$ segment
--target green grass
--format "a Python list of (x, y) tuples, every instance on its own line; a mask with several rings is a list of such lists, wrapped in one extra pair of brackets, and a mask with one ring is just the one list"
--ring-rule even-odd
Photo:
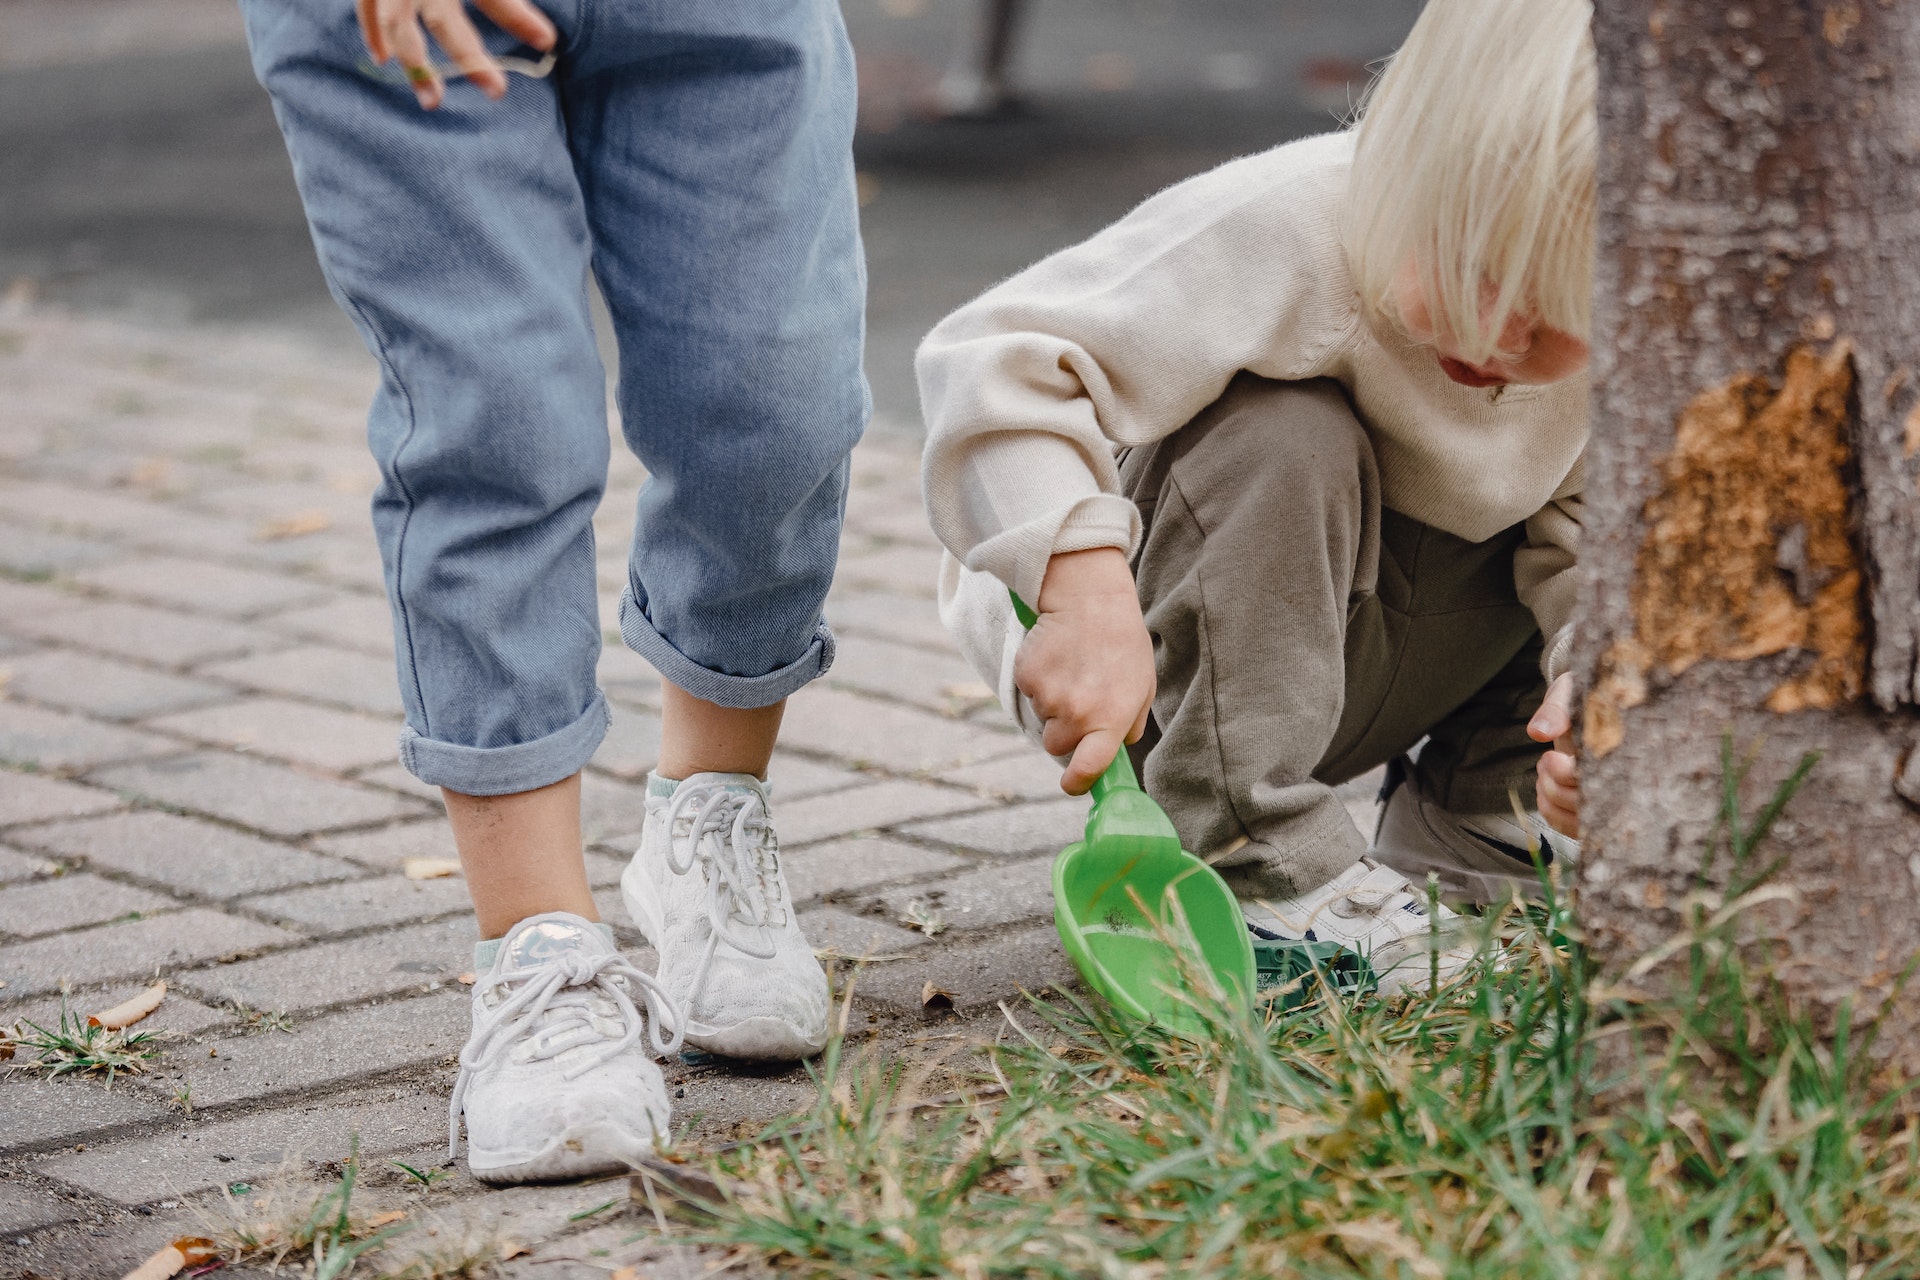
[(1491, 921), (1479, 965), (1437, 993), (1389, 999), (1322, 994), (1299, 1010), (1209, 1011), (1213, 1034), (1198, 1044), (1119, 1024), (1100, 1010), (1033, 1002), (972, 1078), (975, 1098), (931, 1106), (932, 1070), (828, 1057), (819, 1104), (801, 1126), (717, 1158), (713, 1171), (724, 1195), (699, 1217), (700, 1233), (810, 1276), (1571, 1278), (1768, 1277), (1867, 1280), (1920, 1275), (1920, 1148), (1909, 1098), (1873, 1079), (1870, 1022), (1825, 1041), (1785, 997), (1741, 925), (1770, 892), (1756, 852), (1807, 766), (1749, 823), (1736, 804), (1745, 769), (1729, 758), (1727, 806), (1712, 842), (1728, 888), (1687, 899), (1688, 927), (1644, 982), (1659, 998), (1596, 986), (1565, 908), (1512, 908)]
[[(0, 1056), (9, 1059), (8, 1070), (38, 1073), (54, 1078), (66, 1075), (103, 1075), (109, 1089), (118, 1074), (140, 1075), (159, 1050), (152, 1033), (108, 1029), (88, 1024), (86, 1016), (72, 1014), (63, 1000), (58, 1024), (50, 1029), (25, 1020), (12, 1029), (0, 1028)], [(32, 1053), (32, 1057), (22, 1056), (22, 1050)]]

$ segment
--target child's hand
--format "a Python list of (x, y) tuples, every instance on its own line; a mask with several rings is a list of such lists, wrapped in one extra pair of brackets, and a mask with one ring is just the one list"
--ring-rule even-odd
[[(358, 17), (365, 41), (376, 65), (395, 57), (406, 71), (422, 108), (431, 110), (441, 103), (444, 91), (439, 72), (432, 65), (423, 28), (431, 32), (452, 63), (491, 98), (498, 99), (507, 91), (506, 76), (486, 49), (461, 0), (356, 0)], [(504, 30), (543, 53), (553, 47), (558, 35), (547, 16), (527, 0), (473, 0), (476, 6)]]
[(1576, 840), (1580, 835), (1580, 791), (1572, 729), (1573, 687), (1571, 675), (1562, 675), (1553, 681), (1540, 707), (1529, 722), (1528, 733), (1536, 741), (1553, 743), (1553, 749), (1543, 754), (1537, 766), (1536, 794), (1539, 813), (1554, 830)]
[(1085, 793), (1125, 743), (1137, 740), (1145, 727), (1156, 684), (1151, 640), (1143, 620), (1132, 576), (1123, 553), (1113, 547), (1056, 555), (1051, 559), (1038, 603), (1039, 618), (1017, 653), (1014, 682), (1045, 722), (1042, 746), (1052, 754), (1073, 756), (1062, 778), (1062, 789), (1073, 796)]

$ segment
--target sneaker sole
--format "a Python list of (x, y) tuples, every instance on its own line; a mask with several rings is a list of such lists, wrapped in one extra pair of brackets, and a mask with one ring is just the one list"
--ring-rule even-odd
[[(688, 1020), (684, 1044), (719, 1056), (750, 1061), (795, 1061), (814, 1056), (825, 1048), (825, 1035), (813, 1035), (787, 1019), (759, 1015), (721, 1026)], [(630, 888), (627, 878), (633, 874), (634, 865), (631, 861), (621, 880), (622, 899), (640, 935), (658, 951), (663, 928), (649, 903)]]
[(653, 1137), (643, 1139), (606, 1124), (570, 1127), (533, 1157), (496, 1164), (485, 1163), (469, 1150), (468, 1167), (474, 1179), (490, 1185), (507, 1185), (565, 1181), (629, 1171), (657, 1150)]

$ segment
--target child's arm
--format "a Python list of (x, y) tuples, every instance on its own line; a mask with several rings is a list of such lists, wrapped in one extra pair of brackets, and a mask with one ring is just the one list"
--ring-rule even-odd
[[(430, 31), (451, 62), (490, 98), (498, 99), (506, 92), (507, 78), (487, 50), (460, 0), (355, 0), (364, 40), (376, 65), (395, 57), (406, 71), (422, 108), (435, 109), (444, 97), (444, 85), (430, 58), (425, 33)], [(552, 47), (558, 36), (548, 17), (527, 0), (472, 0), (475, 6), (507, 32), (543, 53)]]
[(1534, 740), (1553, 744), (1553, 749), (1543, 754), (1537, 767), (1536, 798), (1540, 814), (1556, 832), (1578, 839), (1580, 794), (1575, 746), (1572, 735), (1574, 700), (1572, 677), (1567, 669), (1571, 660), (1572, 637), (1570, 619), (1573, 607), (1576, 556), (1582, 505), (1583, 467), (1577, 466), (1562, 487), (1563, 492), (1527, 522), (1527, 542), (1515, 555), (1515, 577), (1520, 599), (1531, 608), (1540, 624), (1547, 645), (1542, 667), (1550, 682), (1549, 691), (1527, 727)]

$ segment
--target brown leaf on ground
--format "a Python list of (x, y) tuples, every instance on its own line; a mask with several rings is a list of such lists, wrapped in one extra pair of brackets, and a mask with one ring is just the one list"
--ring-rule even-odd
[(951, 1012), (954, 1008), (954, 994), (939, 987), (929, 978), (924, 984), (921, 995), (922, 1012), (930, 1013)]
[(471, 986), (476, 982), (477, 976), (475, 972), (469, 971), (458, 975), (456, 980), (462, 985)]
[(407, 1211), (393, 1210), (375, 1214), (367, 1219), (366, 1225), (371, 1228), (376, 1228), (403, 1220), (408, 1216)]
[(455, 876), (461, 873), (461, 864), (457, 859), (443, 858), (408, 858), (403, 861), (403, 873), (407, 879), (418, 881)]
[(265, 541), (283, 540), (305, 536), (325, 531), (331, 527), (331, 518), (324, 511), (311, 510), (264, 522), (256, 532), (256, 540)]
[(138, 1022), (153, 1013), (163, 1001), (167, 992), (167, 983), (160, 981), (135, 996), (111, 1008), (88, 1017), (87, 1025), (111, 1030), (119, 1030)]
[(528, 1255), (532, 1252), (527, 1246), (514, 1242), (508, 1241), (500, 1244), (498, 1252), (498, 1260), (504, 1262), (520, 1256)]
[(201, 1237), (187, 1237), (176, 1240), (152, 1255), (139, 1266), (125, 1275), (124, 1280), (168, 1280), (185, 1268), (202, 1266), (219, 1260), (218, 1251), (212, 1241)]

